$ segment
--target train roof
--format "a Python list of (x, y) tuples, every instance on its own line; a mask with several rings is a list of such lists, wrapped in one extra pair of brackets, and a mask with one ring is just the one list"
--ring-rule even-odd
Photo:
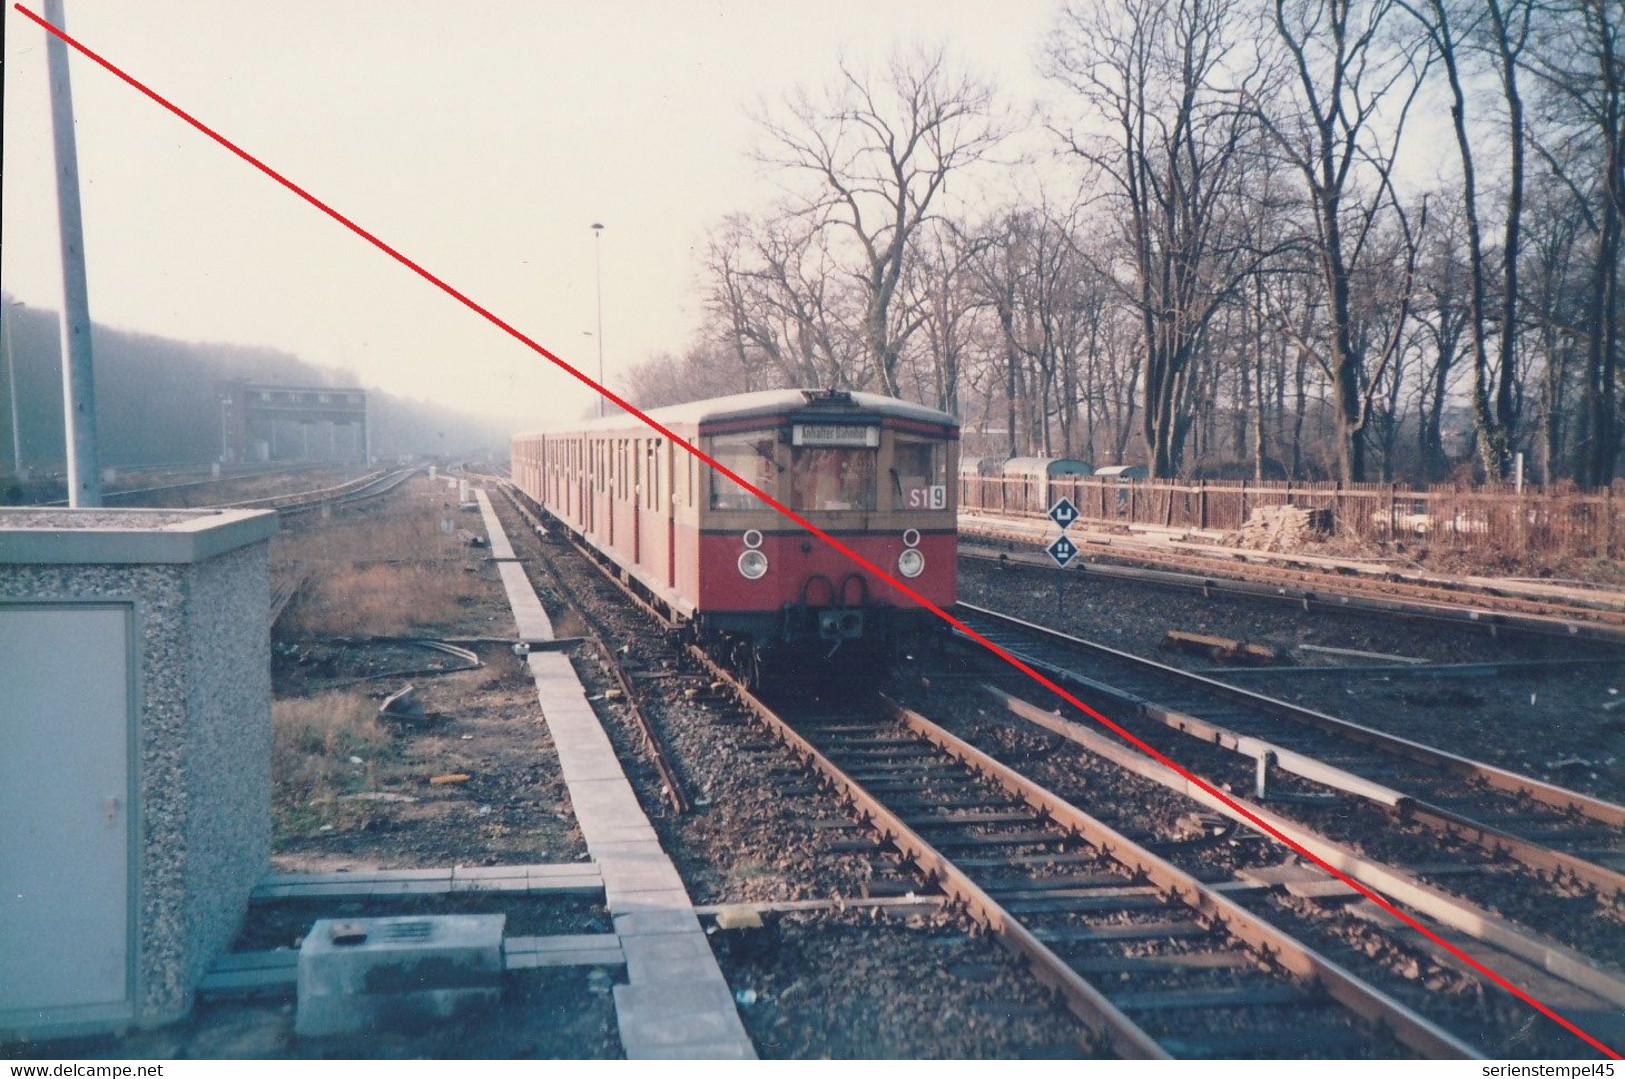
[[(831, 415), (862, 413), (890, 416), (954, 428), (959, 427), (959, 421), (948, 413), (884, 395), (854, 391), (834, 391), (810, 389), (780, 389), (726, 396), (648, 410), (648, 416), (666, 426), (700, 424), (788, 414), (824, 413)], [(533, 431), (528, 434), (571, 433), (622, 429), (640, 422), (625, 413), (568, 425), (559, 425)]]

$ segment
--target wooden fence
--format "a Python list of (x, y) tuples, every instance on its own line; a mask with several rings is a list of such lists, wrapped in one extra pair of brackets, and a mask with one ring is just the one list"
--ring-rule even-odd
[(1046, 481), (994, 476), (960, 478), (960, 510), (1020, 517), (1040, 517), (1063, 495), (1071, 500), (1085, 521), (1233, 532), (1259, 507), (1286, 505), (1329, 512), (1331, 536), (1369, 542), (1392, 543), (1521, 556), (1532, 551), (1582, 557), (1618, 558), (1625, 547), (1625, 496), (1610, 489), (1591, 491), (1527, 488), (1521, 493), (1495, 488), (1416, 487), (1382, 484), (1110, 480), (1088, 477), (1058, 477)]

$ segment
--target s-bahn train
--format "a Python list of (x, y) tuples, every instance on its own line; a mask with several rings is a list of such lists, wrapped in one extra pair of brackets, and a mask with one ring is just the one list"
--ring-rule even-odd
[[(514, 484), (701, 644), (756, 684), (786, 672), (829, 668), (863, 681), (880, 677), (899, 643), (936, 633), (938, 620), (912, 599), (629, 415), (515, 436), (512, 465)], [(779, 390), (731, 396), (653, 410), (649, 416), (943, 608), (955, 602), (958, 421), (945, 413), (880, 395), (845, 391)]]

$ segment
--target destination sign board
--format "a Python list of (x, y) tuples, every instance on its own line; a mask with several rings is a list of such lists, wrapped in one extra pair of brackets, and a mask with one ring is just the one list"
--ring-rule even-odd
[(859, 426), (832, 424), (797, 423), (792, 426), (792, 446), (819, 446), (869, 448), (879, 447), (880, 429), (875, 426)]

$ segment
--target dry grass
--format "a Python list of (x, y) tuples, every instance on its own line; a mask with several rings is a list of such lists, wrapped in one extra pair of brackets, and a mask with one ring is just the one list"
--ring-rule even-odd
[(471, 589), (460, 564), (412, 564), (351, 566), (328, 569), (316, 575), (287, 614), (288, 630), (303, 635), (383, 636), (404, 634), (417, 628), (455, 624)]
[(278, 700), (273, 703), (273, 785), (279, 832), (309, 831), (331, 821), (339, 795), (375, 787), (397, 751), (390, 733), (376, 722), (377, 705), (360, 692), (334, 691), (305, 698)]
[(446, 505), (426, 480), (417, 480), (387, 502), (384, 513), (322, 523), (321, 527), (279, 535), (273, 557), (280, 572), (305, 572), (308, 581), (279, 624), (279, 631), (306, 636), (388, 636), (455, 624), (484, 591), (477, 575), (466, 571), (472, 563), (468, 550), (457, 536), (440, 533), (441, 516), (450, 516), (459, 528), (474, 524)]

